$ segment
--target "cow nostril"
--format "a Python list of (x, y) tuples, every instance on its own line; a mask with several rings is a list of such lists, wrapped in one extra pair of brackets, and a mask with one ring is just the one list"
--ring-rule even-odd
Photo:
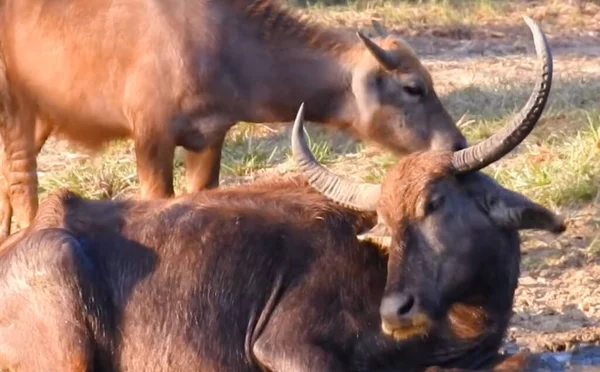
[(384, 297), (382, 301), (380, 312), (382, 319), (387, 325), (398, 325), (411, 318), (413, 313), (418, 304), (417, 305), (417, 300), (412, 294), (396, 293), (392, 295)]
[(403, 301), (400, 303), (397, 311), (398, 315), (405, 315), (410, 312), (410, 311), (413, 307), (415, 302), (414, 296), (410, 295), (406, 295), (405, 297), (404, 295)]

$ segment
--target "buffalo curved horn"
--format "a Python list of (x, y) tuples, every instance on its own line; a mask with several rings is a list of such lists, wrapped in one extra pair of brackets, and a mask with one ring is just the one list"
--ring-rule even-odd
[(381, 24), (381, 23), (374, 19), (372, 19), (371, 22), (373, 27), (379, 36), (383, 38), (387, 37), (389, 33), (387, 31)]
[(302, 103), (298, 111), (292, 130), (292, 149), (293, 157), (300, 170), (307, 178), (310, 185), (316, 190), (331, 200), (343, 206), (354, 210), (371, 212), (376, 211), (380, 193), (380, 185), (365, 183), (359, 183), (343, 179), (327, 170), (316, 160), (309, 147), (304, 136), (304, 103)]
[(480, 170), (498, 160), (510, 152), (524, 140), (536, 125), (546, 105), (551, 88), (553, 65), (551, 51), (543, 31), (531, 18), (524, 16), (525, 21), (529, 27), (533, 35), (536, 53), (541, 64), (541, 73), (538, 77), (533, 91), (524, 107), (520, 111), (505, 128), (479, 143), (454, 153), (452, 163), (455, 170), (458, 174)]
[(392, 70), (397, 67), (397, 63), (392, 55), (387, 51), (382, 48), (361, 32), (357, 30), (357, 35), (367, 48), (370, 52), (378, 61), (378, 62), (388, 70)]

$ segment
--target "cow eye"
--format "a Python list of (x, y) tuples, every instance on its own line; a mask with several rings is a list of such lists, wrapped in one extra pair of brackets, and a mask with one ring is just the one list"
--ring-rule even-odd
[(436, 196), (431, 198), (426, 205), (425, 210), (425, 215), (428, 215), (434, 212), (440, 208), (443, 204), (445, 202), (445, 198), (444, 197), (440, 195), (441, 196)]
[(425, 94), (425, 90), (424, 89), (421, 85), (417, 84), (408, 84), (403, 86), (404, 91), (409, 95), (419, 97), (424, 95)]

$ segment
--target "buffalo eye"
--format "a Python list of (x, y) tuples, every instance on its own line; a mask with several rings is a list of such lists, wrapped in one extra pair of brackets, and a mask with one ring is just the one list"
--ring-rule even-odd
[(427, 203), (425, 207), (425, 215), (428, 215), (438, 210), (444, 204), (445, 200), (444, 196), (440, 195), (439, 196), (435, 196), (430, 199)]
[(424, 87), (419, 84), (407, 84), (403, 86), (403, 90), (408, 94), (412, 96), (419, 97), (424, 96), (425, 92)]

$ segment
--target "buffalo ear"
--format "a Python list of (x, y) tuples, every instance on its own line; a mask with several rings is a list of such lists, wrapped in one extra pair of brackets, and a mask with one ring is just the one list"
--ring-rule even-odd
[(392, 238), (389, 229), (385, 223), (379, 217), (377, 224), (370, 230), (364, 233), (357, 236), (359, 241), (364, 241), (372, 243), (376, 245), (382, 252), (387, 253), (390, 248)]
[(476, 172), (464, 178), (468, 190), (471, 195), (474, 195), (479, 204), (496, 224), (505, 228), (518, 230), (529, 229), (537, 229), (546, 230), (557, 234), (566, 231), (565, 219), (541, 205), (534, 202), (522, 195), (507, 189), (500, 185), (490, 177), (479, 172)]
[[(563, 218), (544, 207), (522, 197), (521, 200), (507, 200), (504, 198), (494, 198), (488, 201), (489, 215), (492, 220), (497, 224), (506, 228), (519, 230), (528, 229), (537, 229), (546, 230), (556, 234), (566, 231), (566, 226)], [(514, 196), (521, 196), (517, 194)]]

